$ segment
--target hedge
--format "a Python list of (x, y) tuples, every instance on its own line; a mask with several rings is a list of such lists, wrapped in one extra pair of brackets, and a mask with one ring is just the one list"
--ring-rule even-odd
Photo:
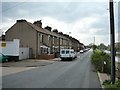
[[(109, 74), (110, 74), (111, 70), (111, 64), (110, 59), (110, 55), (100, 50), (95, 50), (91, 57), (91, 61), (93, 65), (94, 65), (97, 70), (97, 71), (102, 72)], [(105, 61), (106, 64), (104, 64)]]

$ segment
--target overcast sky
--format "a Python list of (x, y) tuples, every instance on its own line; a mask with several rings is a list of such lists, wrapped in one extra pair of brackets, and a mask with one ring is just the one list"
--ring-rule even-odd
[[(79, 40), (86, 45), (93, 43), (95, 36), (95, 42), (97, 45), (101, 43), (103, 43), (107, 45), (110, 43), (109, 26), (109, 10), (107, 10), (109, 7), (108, 0), (105, 2), (106, 1), (99, 2), (96, 0), (91, 0), (95, 2), (92, 2), (70, 1), (67, 0), (67, 2), (63, 1), (57, 2), (47, 2), (49, 1), (43, 2), (38, 2), (37, 0), (33, 2), (32, 1), (30, 2), (2, 2), (1, 12), (2, 12), (2, 24), (0, 24), (0, 26), (3, 31), (4, 32), (8, 30), (12, 25), (16, 23), (16, 20), (21, 19), (26, 19), (27, 21), (32, 23), (37, 20), (42, 20), (43, 26), (42, 25), (43, 29), (47, 25), (52, 27), (52, 29), (58, 29), (58, 31), (68, 34), (73, 37)], [(116, 43), (118, 40), (118, 0), (115, 4), (115, 23)], [(71, 34), (69, 33), (70, 31), (71, 33)]]

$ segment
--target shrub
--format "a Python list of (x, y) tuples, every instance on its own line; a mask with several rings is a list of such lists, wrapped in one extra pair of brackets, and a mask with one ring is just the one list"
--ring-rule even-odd
[(113, 90), (113, 88), (117, 88), (117, 86), (113, 84), (109, 84), (111, 85), (106, 85), (105, 88), (105, 90)]
[[(110, 64), (111, 66), (110, 61), (110, 55), (103, 52), (104, 51), (99, 50), (95, 50), (91, 57), (91, 61), (92, 63), (99, 72), (103, 72), (109, 74), (110, 74), (111, 70)], [(106, 62), (106, 64), (103, 63)]]
[(116, 86), (120, 88), (120, 80), (117, 80), (115, 83)]
[(114, 83), (116, 84), (112, 84), (111, 85), (110, 80), (105, 80), (103, 83), (103, 84), (105, 88), (105, 90), (111, 90), (112, 89), (113, 90), (113, 88), (116, 88), (116, 90), (120, 90), (120, 80), (118, 80)]
[(103, 85), (107, 85), (111, 84), (111, 81), (109, 80), (105, 80), (103, 83)]

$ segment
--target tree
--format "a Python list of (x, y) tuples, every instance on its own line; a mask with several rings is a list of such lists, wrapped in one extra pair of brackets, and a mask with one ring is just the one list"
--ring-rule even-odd
[(103, 44), (105, 43), (100, 43), (102, 44), (98, 45), (98, 49), (105, 50), (107, 49), (107, 46)]
[(96, 50), (97, 46), (95, 45), (93, 45), (93, 50)]

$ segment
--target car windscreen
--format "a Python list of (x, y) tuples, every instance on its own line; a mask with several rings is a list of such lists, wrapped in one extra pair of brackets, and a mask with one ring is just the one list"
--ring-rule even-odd
[(74, 53), (74, 51), (71, 51), (71, 53)]

